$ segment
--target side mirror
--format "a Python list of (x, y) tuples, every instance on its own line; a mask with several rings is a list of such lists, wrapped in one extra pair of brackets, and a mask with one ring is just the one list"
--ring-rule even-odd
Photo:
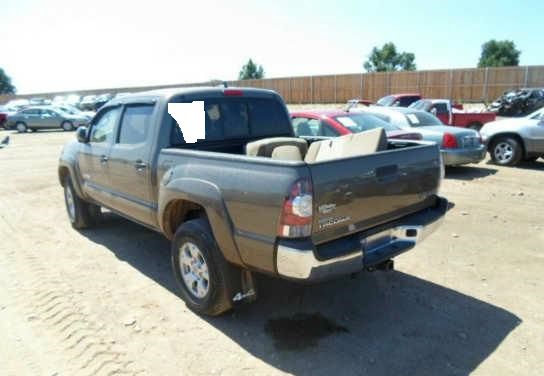
[(78, 142), (83, 143), (87, 143), (88, 141), (88, 131), (87, 127), (82, 126), (77, 129), (76, 136)]

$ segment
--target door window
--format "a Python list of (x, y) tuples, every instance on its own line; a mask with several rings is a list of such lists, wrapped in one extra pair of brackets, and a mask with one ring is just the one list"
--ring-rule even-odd
[(93, 143), (109, 143), (113, 142), (115, 125), (117, 121), (119, 115), (120, 107), (115, 107), (106, 110), (100, 114), (98, 118), (91, 127), (90, 142)]
[(144, 105), (131, 105), (126, 107), (121, 122), (118, 140), (118, 144), (136, 144), (145, 142), (150, 128), (150, 123), (154, 107), (154, 105)]

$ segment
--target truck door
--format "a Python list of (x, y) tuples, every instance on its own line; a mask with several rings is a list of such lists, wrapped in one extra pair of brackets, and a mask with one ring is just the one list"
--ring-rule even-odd
[(127, 104), (122, 112), (119, 132), (111, 150), (109, 164), (109, 174), (115, 198), (112, 208), (121, 212), (140, 222), (147, 224), (153, 224), (155, 205), (152, 199), (151, 188), (151, 155), (155, 128), (152, 122), (155, 109), (155, 103)]
[(98, 202), (110, 208), (113, 199), (111, 186), (108, 174), (109, 168), (109, 155), (114, 139), (116, 126), (121, 110), (120, 106), (107, 108), (99, 112), (94, 118), (89, 131), (89, 142), (84, 145), (79, 153), (78, 160), (82, 183), (84, 192)]

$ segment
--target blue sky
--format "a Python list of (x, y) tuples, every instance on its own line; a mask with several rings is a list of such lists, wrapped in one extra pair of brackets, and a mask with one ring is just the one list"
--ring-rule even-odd
[(521, 51), (521, 65), (544, 64), (544, 51), (542, 43), (544, 0), (495, 1), (388, 1), (387, 5), (378, 1), (293, 1), (283, 0), (269, 1), (215, 0), (130, 2), (107, 0), (0, 0), (0, 65), (12, 78), (20, 93), (24, 93), (206, 81), (215, 78), (236, 80), (240, 67), (250, 57), (264, 66), (266, 77), (359, 72), (372, 47), (393, 41), (399, 50), (415, 53), (418, 70), (476, 66), (483, 42), (493, 38), (513, 40)]

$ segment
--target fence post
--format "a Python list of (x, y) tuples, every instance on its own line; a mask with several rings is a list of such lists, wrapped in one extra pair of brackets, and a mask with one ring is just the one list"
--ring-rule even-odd
[(527, 66), (526, 65), (525, 70), (524, 87), (527, 87), (528, 85), (528, 80), (529, 66)]
[(289, 100), (288, 103), (293, 103), (292, 91), (291, 88), (291, 77), (289, 77), (288, 80), (288, 96)]
[(453, 99), (453, 69), (450, 69), (449, 82), (449, 88), (450, 88), (449, 92), (449, 97), (452, 101)]
[(335, 73), (334, 78), (334, 103), (338, 103), (337, 100), (337, 76)]
[(487, 103), (488, 85), (488, 72), (489, 68), (487, 67), (486, 66), (484, 76), (483, 95), (483, 99), (485, 103)]
[(360, 99), (364, 99), (364, 73), (361, 73), (360, 78)]
[(312, 105), (314, 101), (313, 90), (313, 76), (310, 76), (310, 85), (311, 91), (310, 102)]

